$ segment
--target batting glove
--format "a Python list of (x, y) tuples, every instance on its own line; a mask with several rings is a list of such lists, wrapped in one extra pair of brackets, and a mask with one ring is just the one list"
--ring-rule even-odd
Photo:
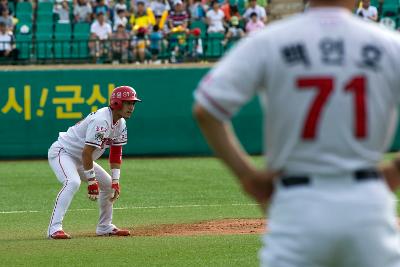
[(94, 178), (88, 180), (88, 198), (93, 201), (96, 201), (98, 199), (99, 193), (99, 186), (98, 181)]
[(119, 180), (112, 180), (112, 185), (111, 185), (113, 193), (112, 192), (112, 196), (111, 201), (113, 202), (117, 200), (119, 198), (120, 194), (120, 189)]

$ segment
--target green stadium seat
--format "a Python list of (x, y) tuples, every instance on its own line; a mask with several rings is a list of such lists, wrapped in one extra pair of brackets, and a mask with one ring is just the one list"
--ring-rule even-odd
[(17, 14), (16, 19), (17, 17), (18, 23), (22, 22), (23, 23), (32, 23), (32, 14), (30, 13), (20, 13), (22, 14)]
[(90, 35), (90, 24), (88, 23), (75, 23), (73, 29), (73, 35), (76, 36), (83, 37), (87, 36), (88, 39)]
[(397, 17), (399, 13), (399, 6), (397, 5), (392, 5), (384, 4), (382, 8), (382, 12), (381, 17)]
[[(28, 34), (32, 34), (32, 22), (22, 22), (20, 21), (16, 24), (15, 29), (16, 34), (22, 33), (26, 35)], [(26, 32), (22, 32), (21, 33), (21, 29), (22, 27), (22, 31), (24, 31), (29, 30)]]
[(56, 23), (55, 26), (55, 30), (54, 32), (55, 36), (69, 36), (69, 40), (71, 36), (71, 24), (67, 23)]
[(39, 59), (46, 59), (53, 58), (53, 42), (52, 33), (37, 33), (36, 36), (36, 57)]
[(72, 52), (71, 56), (72, 58), (81, 59), (85, 59), (89, 58), (90, 54), (88, 43), (90, 36), (90, 24), (88, 23), (77, 23), (73, 25), (73, 39), (71, 47), (72, 48)]
[(201, 35), (200, 35), (203, 39), (206, 35), (207, 29), (207, 27), (206, 23), (200, 20), (196, 20), (192, 21), (190, 25), (190, 29), (199, 28), (201, 31)]
[(371, 0), (370, 3), (370, 5), (375, 7), (379, 7), (379, 0)]
[(399, 0), (385, 0), (383, 1), (384, 5), (397, 6), (399, 6), (400, 4)]
[(38, 23), (53, 23), (54, 19), (54, 15), (52, 14), (37, 14), (36, 21)]
[(54, 35), (55, 39), (54, 46), (54, 54), (55, 58), (70, 58), (71, 56), (71, 26), (70, 24), (62, 23), (57, 23), (55, 26), (55, 30)]
[(73, 39), (71, 45), (71, 58), (80, 59), (89, 58), (89, 54), (88, 39)]
[(52, 23), (42, 22), (36, 24), (36, 33), (39, 34), (53, 34), (53, 25)]
[(15, 37), (16, 42), (16, 46), (19, 51), (19, 59), (29, 59), (31, 55), (32, 45), (32, 34), (16, 34)]
[(53, 13), (53, 3), (51, 2), (39, 2), (37, 8), (37, 15), (39, 16), (46, 15), (52, 17)]
[(69, 39), (67, 40), (55, 39), (54, 44), (54, 57), (58, 59), (67, 59), (71, 58), (71, 40)]
[(224, 34), (222, 33), (208, 33), (208, 37), (206, 43), (206, 52), (205, 54), (207, 58), (217, 58), (221, 57), (224, 51), (223, 44), (222, 46), (221, 42), (224, 38)]
[(31, 2), (18, 2), (16, 12), (17, 16), (21, 14), (33, 14), (33, 11)]
[(238, 0), (237, 2), (238, 10), (240, 14), (244, 14), (245, 11), (247, 6), (247, 1), (245, 0)]

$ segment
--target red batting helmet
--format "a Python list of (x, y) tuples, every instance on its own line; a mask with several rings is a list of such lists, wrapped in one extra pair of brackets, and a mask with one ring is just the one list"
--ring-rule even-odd
[(137, 96), (136, 92), (132, 87), (128, 86), (119, 86), (113, 90), (110, 100), (110, 107), (117, 110), (122, 109), (122, 102), (125, 101), (136, 101), (141, 102), (141, 101)]

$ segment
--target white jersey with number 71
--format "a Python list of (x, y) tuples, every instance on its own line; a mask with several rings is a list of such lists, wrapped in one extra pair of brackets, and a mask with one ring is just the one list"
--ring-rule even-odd
[(291, 19), (269, 25), (266, 29), (249, 37), (230, 52), (201, 82), (195, 93), (195, 100), (220, 120), (227, 120), (245, 103), (259, 92), (266, 113), (264, 135), (269, 167), (273, 169), (284, 169), (286, 173), (294, 173), (335, 174), (375, 166), (391, 143), (397, 120), (397, 108), (400, 96), (400, 35), (381, 28), (376, 24), (366, 22), (346, 11), (314, 9), (301, 16), (295, 16)]

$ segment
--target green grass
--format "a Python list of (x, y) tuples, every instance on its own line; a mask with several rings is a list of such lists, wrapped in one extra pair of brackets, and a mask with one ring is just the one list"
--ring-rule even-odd
[[(45, 235), (56, 195), (62, 186), (56, 179), (47, 161), (21, 161), (1, 162), (0, 167), (1, 178), (0, 184), (0, 266), (104, 266), (108, 265), (119, 266), (257, 266), (257, 252), (261, 245), (259, 235), (214, 235), (175, 237), (145, 237), (111, 238), (83, 237), (83, 233), (94, 234), (98, 215), (97, 204), (86, 199), (86, 186), (84, 182), (76, 195), (64, 220), (64, 229), (75, 238), (68, 240), (46, 240)], [(250, 199), (243, 195), (235, 180), (218, 161), (212, 158), (182, 158), (177, 159), (124, 159), (121, 179), (122, 191), (121, 198), (115, 203), (114, 222), (117, 226), (132, 228), (156, 224), (185, 223), (227, 218), (259, 218), (263, 216)], [(262, 159), (257, 156), (255, 163), (262, 166)], [(103, 160), (99, 162), (107, 169), (107, 162)], [(19, 211), (22, 213), (4, 213)]]
[[(258, 266), (257, 253), (261, 245), (259, 235), (208, 235), (196, 236), (115, 238), (85, 237), (87, 233), (94, 234), (98, 215), (97, 204), (86, 199), (86, 184), (82, 184), (80, 190), (76, 195), (64, 220), (64, 229), (74, 237), (70, 240), (47, 240), (45, 236), (54, 201), (61, 185), (56, 179), (47, 161), (12, 161), (0, 163), (0, 266), (228, 266)], [(176, 159), (124, 159), (121, 179), (122, 191), (121, 198), (115, 203), (114, 222), (117, 226), (133, 229), (147, 225), (196, 222), (200, 221), (229, 218), (262, 218), (261, 213), (251, 200), (243, 194), (235, 180), (218, 161), (212, 158), (180, 158)], [(261, 157), (254, 157), (254, 162), (260, 166), (264, 163)], [(107, 162), (103, 160), (99, 162), (107, 168)], [(385, 159), (390, 159), (393, 155), (387, 155)]]

